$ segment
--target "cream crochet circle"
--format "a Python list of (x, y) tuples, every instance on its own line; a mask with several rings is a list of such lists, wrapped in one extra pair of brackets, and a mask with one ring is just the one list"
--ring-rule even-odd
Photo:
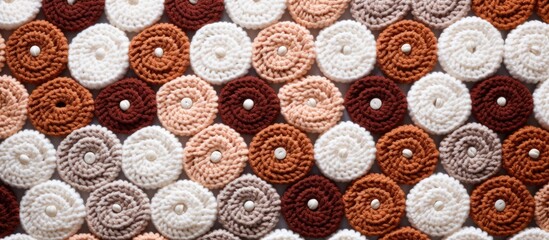
[(29, 188), (50, 179), (54, 172), (56, 167), (56, 151), (49, 139), (37, 131), (33, 130), (23, 130), (13, 135), (0, 144), (0, 178), (7, 184), (19, 188)]
[(322, 30), (319, 34), (315, 42), (317, 54), (317, 64), (324, 75), (330, 79), (339, 82), (350, 82), (360, 78), (370, 73), (374, 67), (376, 60), (376, 42), (372, 33), (363, 25), (355, 21), (349, 20), (345, 20), (336, 23)]
[(222, 84), (246, 74), (251, 66), (252, 56), (252, 46), (251, 41), (246, 32), (235, 24), (226, 22), (218, 22), (201, 27), (193, 37), (190, 48), (190, 55), (191, 65), (195, 74), (204, 79), (212, 84)]
[(21, 0), (7, 1), (3, 0), (0, 5), (0, 29), (7, 30), (12, 30), (34, 19), (38, 13), (40, 9), (42, 4), (42, 0)]
[(261, 29), (277, 22), (281, 18), (285, 11), (286, 7), (286, 0), (224, 0), (225, 6), (227, 13), (233, 22), (244, 28), (251, 29)]
[(539, 228), (530, 228), (520, 232), (509, 239), (510, 240), (545, 240), (549, 239), (549, 232), (543, 230)]
[(297, 234), (291, 231), (292, 230), (282, 229), (277, 229), (260, 239), (263, 240), (305, 240)]
[(208, 232), (213, 225), (216, 219), (217, 209), (217, 203), (213, 193), (204, 187), (197, 183), (189, 180), (181, 180), (160, 189), (151, 200), (152, 221), (158, 231), (163, 235), (170, 239), (178, 239), (187, 240), (194, 239)]
[(36, 239), (29, 235), (17, 233), (18, 234), (13, 234), (2, 239), (5, 240), (36, 240)]
[(107, 18), (112, 25), (124, 31), (131, 32), (138, 32), (160, 20), (164, 10), (164, 1), (154, 0), (105, 0), (105, 11)]
[(546, 56), (549, 55), (549, 24), (538, 21), (530, 21), (520, 25), (509, 33), (505, 41), (504, 62), (507, 69), (512, 76), (526, 83), (535, 84), (549, 79), (549, 58)]
[(472, 227), (465, 227), (458, 231), (445, 238), (445, 240), (493, 240), (493, 238), (485, 232), (478, 228)]
[(20, 216), (23, 229), (34, 238), (43, 239), (61, 240), (69, 237), (76, 233), (84, 222), (86, 211), (83, 200), (79, 194), (71, 187), (66, 183), (56, 180), (52, 180), (40, 184), (33, 187), (25, 193), (20, 203)]
[(414, 123), (429, 133), (437, 135), (443, 135), (449, 133), (465, 123), (470, 116), (472, 105), (468, 88), (461, 82), (449, 75), (440, 72), (436, 72), (427, 75), (413, 84), (409, 92), (407, 97), (409, 113)]
[(469, 212), (469, 196), (464, 186), (459, 183), (459, 181), (443, 173), (438, 173), (422, 180), (412, 188), (407, 196), (406, 203), (406, 212), (408, 219), (413, 226), (428, 235), (436, 237), (445, 236), (454, 232), (461, 228), (468, 216)]
[(546, 96), (549, 96), (549, 81), (545, 81), (537, 86), (533, 94), (534, 108), (534, 115), (537, 120), (542, 127), (549, 130), (549, 98)]
[(487, 21), (477, 17), (467, 17), (458, 21), (451, 25), (442, 32), (438, 40), (438, 59), (443, 69), (449, 74), (462, 81), (477, 81), (495, 74), (500, 67), (503, 58), (504, 46), (504, 42), (500, 32)]
[(354, 230), (348, 229), (342, 229), (337, 232), (327, 239), (330, 240), (367, 240), (367, 238), (358, 232)]
[(342, 122), (327, 131), (318, 138), (314, 145), (314, 152), (317, 165), (322, 173), (326, 176), (335, 181), (342, 182), (346, 182), (351, 181), (363, 175), (370, 170), (375, 160), (376, 149), (374, 140), (370, 133), (362, 127), (354, 123), (349, 121)]
[(150, 126), (141, 129), (129, 136), (125, 141), (123, 145), (123, 152), (122, 169), (125, 175), (130, 181), (139, 186), (146, 189), (154, 189), (163, 187), (177, 180), (182, 171), (183, 165), (183, 147), (177, 138), (168, 131), (158, 126)]

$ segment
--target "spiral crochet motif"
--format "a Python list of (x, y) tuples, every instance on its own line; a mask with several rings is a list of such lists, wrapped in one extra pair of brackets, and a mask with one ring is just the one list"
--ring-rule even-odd
[(542, 240), (549, 239), (549, 234), (547, 231), (537, 228), (531, 228), (525, 230), (510, 238), (509, 240), (521, 240), (525, 239), (530, 240)]
[(277, 229), (273, 231), (266, 236), (260, 239), (263, 240), (305, 240), (297, 234), (289, 230), (285, 229)]
[(45, 16), (45, 19), (60, 28), (67, 31), (79, 31), (91, 26), (97, 22), (103, 13), (105, 5), (105, 0), (81, 0), (72, 2), (65, 0), (44, 0), (42, 8)]
[(0, 29), (7, 30), (11, 30), (16, 28), (34, 19), (39, 12), (42, 4), (42, 0), (28, 0), (26, 1), (10, 1), (9, 3), (5, 2), (0, 7)]
[(14, 134), (23, 128), (24, 125), (27, 118), (28, 93), (25, 87), (15, 79), (6, 75), (2, 75), (0, 78), (0, 139), (4, 139)]
[(382, 240), (429, 240), (430, 238), (426, 235), (419, 231), (411, 227), (403, 227), (388, 234), (379, 239)]
[(157, 233), (148, 232), (137, 236), (132, 239), (133, 240), (169, 240), (167, 239), (161, 235)]
[(87, 234), (81, 233), (82, 234), (77, 234), (70, 237), (66, 240), (98, 240), (98, 238), (97, 238), (91, 234)]
[(549, 22), (549, 0), (537, 0), (536, 9), (537, 14), (545, 23)]
[(485, 232), (480, 229), (473, 227), (466, 227), (448, 236), (445, 240), (492, 240), (494, 239)]
[(540, 128), (530, 126), (526, 126), (515, 132), (506, 139), (503, 144), (503, 166), (511, 176), (515, 177), (528, 185), (543, 185), (549, 182), (549, 132)]
[(347, 8), (348, 4), (351, 0), (288, 0), (288, 9), (290, 14), (295, 21), (306, 28), (323, 28), (332, 25), (335, 21), (341, 17)]
[(24, 234), (16, 233), (18, 234), (13, 234), (2, 239), (5, 240), (36, 240), (36, 239), (28, 235)]
[(509, 30), (514, 28), (527, 20), (533, 12), (536, 4), (536, 0), (519, 0), (497, 1), (472, 0), (472, 11), (478, 16), (489, 21), (492, 25), (501, 30)]
[(261, 29), (269, 26), (277, 22), (284, 14), (286, 7), (286, 0), (260, 0), (256, 1), (242, 0), (224, 0), (226, 11), (232, 21), (244, 28), (251, 29)]
[(386, 0), (382, 1), (374, 0), (352, 0), (350, 9), (352, 17), (366, 26), (370, 29), (375, 30), (381, 30), (394, 23), (402, 19), (407, 15), (411, 8), (411, 4), (412, 0)]
[(14, 233), (19, 225), (19, 204), (15, 195), (12, 190), (8, 187), (0, 183), (0, 237), (3, 238), (9, 235)]
[(165, 0), (164, 4), (167, 16), (176, 25), (185, 30), (191, 30), (195, 31), (208, 24), (220, 21), (222, 17), (224, 9), (224, 0), (199, 0), (194, 2), (192, 1)]
[(466, 16), (470, 9), (471, 0), (457, 0), (453, 1), (443, 0), (413, 0), (412, 3), (412, 14), (420, 21), (433, 28), (440, 29), (446, 28), (453, 23)]
[(239, 240), (241, 239), (237, 237), (231, 233), (227, 231), (222, 229), (217, 229), (219, 230), (215, 230), (197, 239), (198, 240)]
[(353, 230), (349, 229), (342, 229), (337, 232), (327, 239), (330, 240), (367, 240), (366, 237), (363, 236), (359, 233)]
[(157, 22), (162, 16), (164, 9), (163, 1), (151, 0), (128, 0), (124, 1), (116, 0), (105, 0), (105, 11), (107, 18), (112, 25), (124, 31), (131, 32), (138, 32)]
[(535, 200), (536, 204), (535, 209), (535, 219), (538, 226), (543, 229), (547, 231), (549, 231), (549, 184), (546, 184), (544, 187), (539, 190), (538, 191), (535, 196)]

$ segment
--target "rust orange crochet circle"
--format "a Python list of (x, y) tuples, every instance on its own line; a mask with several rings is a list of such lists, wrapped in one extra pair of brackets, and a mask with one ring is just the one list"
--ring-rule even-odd
[(549, 182), (549, 132), (543, 129), (531, 126), (527, 126), (518, 130), (507, 138), (502, 145), (502, 150), (503, 166), (510, 175), (529, 185), (543, 185)]
[(537, 0), (536, 9), (537, 14), (544, 22), (548, 23), (549, 21), (549, 0)]
[(430, 238), (426, 235), (418, 230), (415, 229), (411, 227), (403, 227), (380, 238), (380, 240), (429, 240)]
[(489, 0), (491, 1), (483, 0), (472, 0), (471, 8), (476, 15), (486, 20), (500, 30), (509, 30), (513, 29), (527, 20), (533, 12), (536, 4), (536, 0), (509, 0), (501, 1)]
[(333, 24), (336, 20), (340, 18), (347, 8), (348, 4), (351, 0), (288, 0), (287, 6), (290, 14), (296, 22), (308, 28), (323, 28)]

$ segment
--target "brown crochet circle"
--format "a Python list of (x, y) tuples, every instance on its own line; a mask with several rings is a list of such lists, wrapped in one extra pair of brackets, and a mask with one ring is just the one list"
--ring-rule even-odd
[(12, 234), (15, 232), (20, 223), (19, 212), (19, 204), (16, 197), (14, 193), (9, 187), (5, 185), (0, 182), (0, 238), (2, 238)]
[[(150, 84), (162, 84), (172, 80), (184, 74), (190, 63), (189, 56), (189, 40), (184, 32), (174, 25), (166, 23), (161, 23), (152, 26), (144, 30), (132, 39), (129, 48), (129, 55), (130, 65), (139, 78)], [(157, 48), (162, 49), (162, 55), (157, 55)]]
[[(303, 178), (311, 169), (314, 164), (314, 159), (313, 146), (311, 141), (307, 135), (296, 128), (287, 124), (273, 124), (255, 135), (252, 140), (249, 147), (249, 162), (252, 169), (259, 177), (271, 183), (280, 184), (284, 184), (291, 183)], [(278, 148), (284, 148), (286, 152), (286, 157), (280, 160), (275, 157), (275, 150)]]
[(549, 0), (537, 0), (536, 9), (537, 14), (544, 22), (549, 23)]
[(430, 238), (426, 235), (418, 230), (415, 229), (411, 227), (403, 227), (386, 235), (379, 239), (382, 240), (430, 240)]
[(0, 76), (0, 139), (4, 139), (16, 133), (23, 128), (27, 118), (27, 114), (28, 94), (25, 86), (15, 79), (9, 76), (5, 75)]
[[(408, 20), (403, 20), (388, 26), (379, 36), (377, 40), (377, 60), (380, 67), (384, 74), (389, 78), (395, 81), (403, 83), (411, 83), (421, 78), (433, 70), (437, 61), (437, 40), (433, 32), (427, 27), (419, 22)], [(412, 47), (409, 53), (405, 53), (402, 49), (404, 44), (408, 44)]]
[(134, 240), (168, 240), (168, 239), (157, 233), (148, 232), (150, 233), (145, 233), (137, 236), (132, 239)]
[[(524, 183), (530, 185), (543, 185), (549, 182), (549, 132), (543, 129), (531, 126), (526, 126), (515, 132), (506, 139), (503, 144), (503, 166), (510, 175), (520, 180)], [(536, 148), (539, 152), (539, 158), (530, 157), (529, 152)]]
[(220, 21), (222, 17), (224, 9), (224, 5), (223, 0), (198, 0), (194, 4), (187, 0), (165, 0), (164, 4), (166, 13), (172, 23), (185, 30), (191, 30), (195, 31), (199, 29), (204, 25)]
[(484, 0), (472, 0), (472, 11), (478, 16), (486, 20), (500, 30), (509, 30), (513, 29), (527, 20), (533, 12), (537, 0), (508, 0), (504, 1)]
[(351, 0), (288, 0), (287, 5), (289, 13), (296, 22), (307, 28), (323, 28), (333, 24), (336, 20), (340, 18), (347, 8), (348, 5)]
[(42, 84), (32, 91), (29, 97), (29, 103), (27, 109), (30, 121), (37, 130), (47, 135), (54, 136), (64, 136), (79, 128), (86, 126), (93, 120), (94, 102), (91, 93), (85, 88), (78, 84), (75, 80), (69, 78), (61, 77)]
[(231, 233), (223, 229), (217, 229), (197, 239), (198, 240), (239, 240), (241, 239), (237, 237)]
[(92, 25), (97, 22), (103, 13), (105, 4), (105, 0), (78, 0), (71, 4), (66, 0), (42, 0), (42, 9), (44, 13), (45, 19), (60, 28), (67, 31), (80, 31)]
[(546, 231), (549, 231), (549, 184), (546, 184), (544, 187), (539, 190), (538, 191), (535, 195), (535, 202), (536, 204), (535, 209), (535, 219), (538, 226)]
[[(512, 235), (526, 228), (531, 221), (534, 215), (535, 201), (526, 187), (520, 181), (515, 178), (507, 176), (499, 176), (490, 179), (475, 188), (470, 197), (470, 215), (474, 222), (483, 230), (491, 235), (498, 236)], [(504, 201), (506, 206), (502, 211), (498, 211), (495, 207), (495, 203), (500, 199)]]
[(81, 234), (77, 234), (70, 237), (66, 240), (100, 240), (91, 234), (88, 234), (82, 233)]

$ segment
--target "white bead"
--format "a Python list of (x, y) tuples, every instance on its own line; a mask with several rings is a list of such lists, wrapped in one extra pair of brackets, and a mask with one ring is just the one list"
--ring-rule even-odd
[(128, 110), (130, 107), (130, 102), (127, 100), (122, 100), (119, 104), (120, 109), (122, 109), (124, 111)]
[(177, 215), (182, 215), (180, 214), (184, 213), (185, 210), (185, 206), (181, 204), (179, 204), (175, 206), (174, 211)]
[(30, 161), (30, 160), (29, 156), (25, 154), (21, 154), (19, 157), (19, 162), (20, 160), (21, 164), (25, 165), (29, 163)]
[(56, 206), (52, 205), (50, 205), (46, 207), (45, 211), (48, 216), (53, 218), (54, 217), (57, 215), (57, 210)]
[(370, 102), (370, 107), (375, 110), (376, 110), (380, 109), (382, 105), (382, 101), (378, 98), (373, 98)]
[(73, 5), (74, 4), (76, 0), (67, 0), (68, 4)]
[(162, 48), (159, 47), (155, 49), (154, 52), (155, 56), (160, 58), (161, 57), (163, 56), (164, 52)]
[(540, 155), (540, 151), (539, 150), (534, 148), (535, 149), (531, 149), (528, 154), (529, 154), (530, 157), (534, 159), (538, 159)]
[(254, 106), (254, 101), (250, 99), (246, 99), (243, 103), (243, 105), (244, 109), (249, 110), (251, 110)]
[(197, 4), (198, 0), (190, 0), (188, 1), (192, 4)]
[(145, 154), (145, 158), (150, 161), (152, 161), (156, 160), (157, 156), (155, 152), (151, 150), (147, 151)]
[(30, 49), (30, 51), (31, 55), (35, 57), (39, 55), (41, 51), (40, 47), (39, 47), (35, 45), (33, 45)]
[(284, 148), (280, 147), (279, 147), (277, 148), (276, 148), (274, 153), (275, 157), (279, 160), (285, 159), (285, 158), (287, 154), (286, 150)]
[(84, 162), (86, 162), (88, 164), (93, 164), (95, 162), (96, 158), (95, 154), (91, 152), (87, 152), (84, 156)]
[(477, 149), (473, 147), (469, 147), (467, 151), (467, 155), (470, 157), (475, 157), (477, 153)]
[(410, 53), (412, 48), (410, 44), (406, 43), (407, 44), (403, 44), (401, 47), (401, 51), (405, 53)]
[(348, 149), (344, 148), (341, 148), (338, 153), (339, 157), (343, 159), (347, 158), (348, 156)]
[(444, 103), (444, 100), (440, 98), (436, 98), (434, 102), (434, 106), (437, 108), (439, 108), (443, 107)]
[(244, 205), (244, 209), (249, 212), (254, 210), (255, 206), (254, 202), (253, 201), (249, 201), (249, 200), (245, 202)]
[(505, 201), (501, 199), (498, 199), (495, 203), (494, 205), (497, 211), (501, 212), (502, 211), (505, 209), (506, 205)]
[(341, 51), (344, 55), (348, 55), (352, 53), (352, 47), (348, 45), (346, 45), (342, 47)]
[(312, 107), (316, 107), (317, 103), (316, 99), (312, 98), (309, 98), (306, 103), (308, 106)]
[(379, 209), (380, 205), (380, 201), (378, 199), (374, 199), (373, 201), (372, 199), (370, 206), (371, 204), (371, 208), (375, 210)]
[(540, 55), (541, 53), (541, 49), (539, 45), (532, 45), (530, 48), (530, 52), (535, 55)]
[(403, 149), (402, 151), (402, 155), (406, 158), (412, 158), (413, 154), (413, 152), (409, 149)]
[(226, 52), (225, 48), (219, 47), (215, 49), (215, 53), (218, 58), (224, 58), (226, 56)]
[(213, 151), (210, 156), (210, 161), (214, 163), (216, 163), (220, 162), (220, 161), (222, 157), (222, 153), (219, 151)]
[(439, 211), (443, 209), (444, 205), (445, 204), (441, 201), (436, 201), (434, 204), (434, 209), (437, 211)]
[(307, 203), (308, 208), (311, 210), (316, 210), (318, 208), (318, 204), (319, 204), (317, 200), (315, 199), (310, 199)]
[(181, 106), (185, 109), (189, 109), (193, 106), (193, 102), (192, 99), (188, 98), (183, 98), (181, 101)]
[(507, 101), (506, 102), (506, 98), (502, 97), (500, 97), (497, 99), (497, 103), (499, 106), (503, 106), (502, 107), (506, 105)]
[(98, 48), (95, 53), (95, 55), (96, 59), (100, 60), (104, 58), (106, 54), (106, 52), (104, 48)]
[(112, 211), (116, 213), (118, 213), (122, 211), (122, 209), (121, 205), (115, 203), (115, 204), (112, 205)]
[(281, 46), (277, 49), (277, 53), (279, 56), (283, 56), (287, 54), (288, 50), (286, 46)]

